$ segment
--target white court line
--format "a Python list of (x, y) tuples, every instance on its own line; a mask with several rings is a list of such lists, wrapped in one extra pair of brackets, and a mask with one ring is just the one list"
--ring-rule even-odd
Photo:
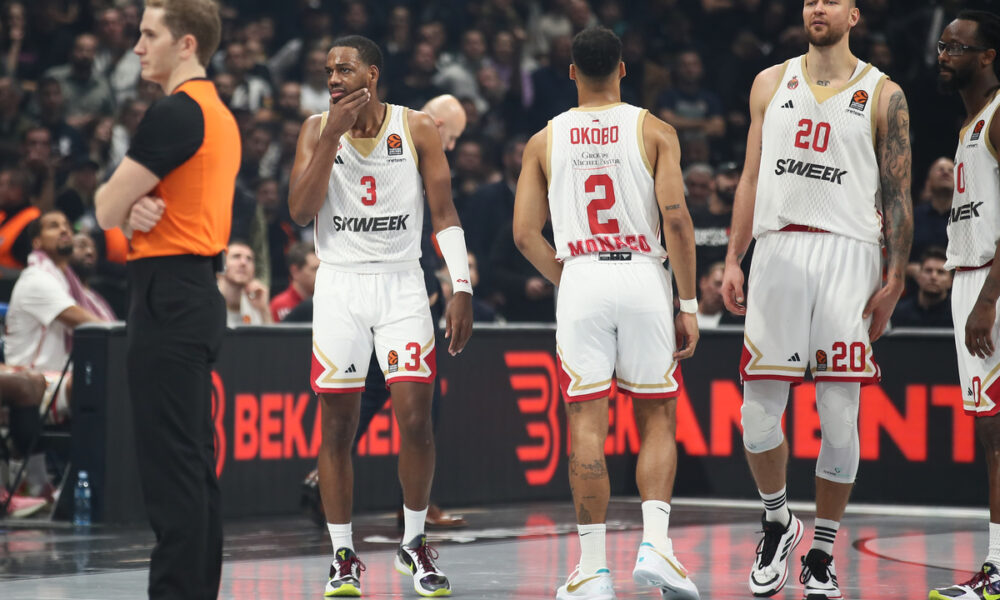
[[(864, 504), (849, 504), (846, 510), (847, 514), (916, 517), (928, 517), (950, 519), (988, 519), (990, 511), (986, 508), (967, 508), (900, 505)], [(733, 508), (761, 510), (761, 502), (757, 500), (718, 499), (702, 498), (674, 498), (670, 504), (682, 506), (722, 508)], [(788, 506), (799, 514), (806, 514), (814, 512), (815, 506), (813, 502), (795, 501), (789, 501)]]

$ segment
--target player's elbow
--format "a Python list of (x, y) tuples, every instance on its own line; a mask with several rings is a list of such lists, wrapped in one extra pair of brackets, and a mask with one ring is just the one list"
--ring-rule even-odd
[(290, 217), (295, 224), (301, 227), (307, 226), (312, 220), (314, 216), (305, 209), (300, 202), (296, 202), (293, 196), (289, 201), (289, 213)]
[(513, 228), (513, 236), (516, 247), (523, 252), (526, 248), (530, 247), (531, 243), (540, 234), (531, 228), (515, 222)]

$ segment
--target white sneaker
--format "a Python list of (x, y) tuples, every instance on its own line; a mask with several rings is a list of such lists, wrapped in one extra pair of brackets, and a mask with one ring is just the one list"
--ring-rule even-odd
[(781, 590), (787, 581), (789, 569), (788, 559), (792, 551), (803, 538), (804, 528), (800, 520), (792, 514), (789, 526), (783, 527), (780, 523), (768, 521), (762, 516), (762, 527), (764, 535), (757, 547), (755, 560), (749, 576), (749, 589), (755, 597), (769, 597)]
[(799, 580), (805, 587), (804, 596), (805, 600), (840, 600), (844, 597), (840, 591), (832, 557), (821, 550), (813, 548), (802, 560), (802, 570)]
[(564, 584), (558, 588), (556, 596), (557, 600), (617, 600), (613, 587), (613, 580), (609, 570), (605, 568), (600, 569), (594, 573), (587, 575), (580, 573), (579, 564)]
[(668, 546), (665, 552), (658, 551), (652, 544), (645, 542), (640, 544), (636, 563), (633, 573), (633, 579), (637, 584), (657, 587), (661, 589), (662, 597), (674, 600), (699, 600), (699, 594), (696, 586), (685, 569), (677, 558), (673, 555), (672, 545), (668, 539)]

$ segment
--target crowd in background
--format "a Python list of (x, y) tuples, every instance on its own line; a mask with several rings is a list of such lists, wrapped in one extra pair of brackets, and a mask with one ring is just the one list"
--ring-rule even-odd
[[(756, 72), (806, 51), (807, 41), (797, 3), (784, 0), (483, 0), (477, 3), (460, 0), (291, 0), (279, 4), (264, 0), (223, 1), (223, 39), (208, 72), (243, 132), (243, 157), (234, 204), (232, 238), (240, 241), (242, 265), (232, 269), (263, 323), (278, 320), (287, 307), (267, 308), (269, 298), (311, 295), (315, 263), (307, 248), (313, 230), (296, 226), (288, 216), (286, 200), (298, 133), (304, 118), (329, 108), (324, 61), (334, 37), (357, 33), (377, 40), (386, 58), (378, 93), (384, 101), (416, 108), (443, 92), (455, 95), (465, 108), (469, 124), (449, 154), (454, 198), (478, 272), (477, 296), (482, 320), (554, 321), (554, 288), (516, 251), (511, 234), (512, 208), (525, 140), (557, 114), (577, 104), (575, 83), (568, 78), (571, 36), (588, 25), (603, 24), (622, 36), (627, 75), (622, 82), (622, 100), (647, 108), (679, 130), (688, 204), (695, 222), (703, 328), (734, 321), (722, 308), (719, 288), (734, 194), (741, 170), (748, 123), (748, 96)], [(3, 2), (0, 12), (0, 251), (0, 269), (13, 280), (31, 248), (18, 235), (4, 237), (3, 228), (25, 208), (60, 209), (76, 229), (93, 236), (99, 259), (89, 282), (108, 299), (117, 314), (126, 314), (122, 237), (96, 228), (92, 201), (97, 186), (120, 162), (146, 109), (163, 94), (157, 86), (139, 80), (139, 58), (130, 50), (137, 39), (142, 5), (130, 0), (31, 0)], [(907, 93), (912, 116), (916, 231), (909, 292), (900, 305), (898, 324), (951, 326), (946, 302), (951, 278), (940, 266), (953, 182), (950, 160), (962, 114), (959, 100), (933, 93), (939, 32), (967, 2), (858, 0), (863, 19), (852, 33), (852, 52), (890, 75)], [(232, 280), (219, 286), (232, 293)]]

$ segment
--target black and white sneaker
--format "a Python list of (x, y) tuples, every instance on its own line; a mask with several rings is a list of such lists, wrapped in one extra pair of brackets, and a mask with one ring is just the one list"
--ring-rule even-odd
[(805, 586), (804, 596), (805, 600), (839, 600), (843, 598), (839, 588), (832, 557), (821, 550), (813, 548), (802, 560), (802, 571), (798, 580)]
[(402, 574), (412, 576), (415, 590), (421, 596), (428, 597), (449, 596), (451, 592), (450, 583), (448, 579), (437, 567), (434, 561), (438, 557), (438, 553), (426, 543), (426, 534), (421, 534), (409, 542), (400, 546), (395, 558), (395, 568)]
[(803, 523), (792, 514), (791, 520), (787, 527), (778, 522), (768, 521), (762, 516), (762, 529), (764, 535), (756, 548), (756, 557), (749, 578), (749, 589), (755, 597), (769, 597), (781, 590), (787, 581), (789, 568), (788, 559), (792, 551), (801, 541), (804, 531)]
[(365, 570), (365, 566), (358, 558), (352, 549), (345, 547), (338, 549), (335, 553), (324, 595), (326, 597), (361, 597), (360, 573)]

